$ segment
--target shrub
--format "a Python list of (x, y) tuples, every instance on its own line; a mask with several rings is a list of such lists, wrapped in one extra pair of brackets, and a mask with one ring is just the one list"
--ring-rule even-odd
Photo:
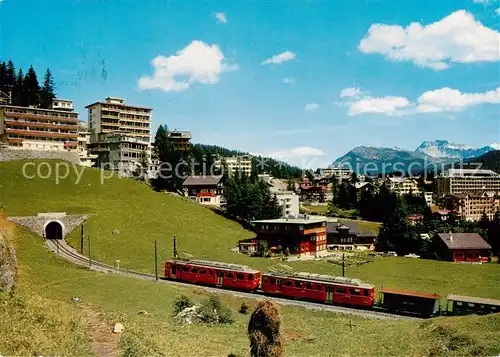
[(234, 323), (231, 310), (224, 306), (222, 304), (218, 295), (212, 293), (209, 298), (200, 305), (199, 314), (200, 321), (204, 323), (214, 324), (218, 323), (225, 324)]
[(185, 295), (181, 295), (174, 301), (173, 308), (173, 312), (174, 316), (178, 314), (186, 308), (194, 305), (189, 297)]
[(242, 303), (240, 308), (239, 313), (243, 314), (247, 314), (248, 310), (248, 305), (246, 303)]
[(268, 300), (259, 302), (255, 310), (251, 316), (248, 327), (248, 331), (250, 342), (250, 351), (252, 357), (280, 357), (283, 355), (281, 338), (279, 330), (281, 322), (278, 309), (276, 307), (271, 301)]

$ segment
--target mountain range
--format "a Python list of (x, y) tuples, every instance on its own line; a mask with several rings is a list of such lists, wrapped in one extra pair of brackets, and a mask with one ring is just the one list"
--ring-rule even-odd
[(476, 149), (460, 144), (450, 142), (446, 140), (437, 140), (435, 141), (425, 141), (413, 151), (398, 149), (384, 148), (361, 146), (356, 147), (334, 161), (333, 166), (347, 166), (359, 173), (375, 172), (382, 173), (390, 173), (395, 171), (414, 172), (418, 172), (431, 164), (434, 168), (438, 164), (443, 166), (451, 164), (461, 160), (465, 160), (480, 156), (496, 149), (496, 147), (490, 146), (486, 146)]

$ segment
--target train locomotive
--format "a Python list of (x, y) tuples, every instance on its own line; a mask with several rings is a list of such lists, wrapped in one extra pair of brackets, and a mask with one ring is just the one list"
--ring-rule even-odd
[(447, 297), (447, 311), (440, 311), (440, 295), (383, 288), (379, 290), (380, 300), (376, 303), (374, 286), (357, 279), (301, 272), (289, 272), (273, 271), (262, 273), (247, 266), (243, 265), (201, 260), (166, 260), (165, 265), (164, 278), (167, 279), (201, 285), (261, 294), (269, 296), (292, 299), (364, 309), (374, 309), (391, 313), (421, 317), (430, 317), (440, 315), (484, 314), (500, 312), (500, 300), (453, 295)]

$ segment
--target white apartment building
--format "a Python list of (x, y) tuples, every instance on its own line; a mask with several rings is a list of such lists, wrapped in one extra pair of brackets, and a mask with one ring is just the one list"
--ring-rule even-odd
[(346, 180), (351, 178), (354, 171), (348, 168), (338, 167), (329, 167), (331, 168), (326, 168), (321, 170), (322, 172), (322, 176), (327, 177), (336, 177), (337, 179)]
[(55, 151), (76, 152), (77, 148), (78, 113), (72, 111), (72, 101), (64, 100), (63, 102), (68, 103), (68, 107), (63, 110), (59, 109), (58, 104), (61, 100), (55, 99), (53, 107), (58, 109), (47, 109), (32, 107), (26, 107), (6, 105), (0, 105), (0, 143), (10, 149), (19, 149), (41, 151)]
[(149, 144), (151, 140), (151, 125), (152, 109), (143, 107), (128, 105), (123, 98), (109, 97), (102, 102), (96, 102), (87, 106), (88, 112), (88, 119), (89, 131), (94, 135), (119, 131), (142, 142)]
[(418, 187), (418, 182), (412, 178), (404, 177), (391, 177), (386, 179), (385, 184), (388, 189), (400, 195), (408, 194), (412, 193), (413, 195), (422, 194)]
[(446, 208), (457, 212), (459, 216), (469, 221), (478, 221), (482, 218), (483, 213), (487, 215), (489, 219), (493, 219), (495, 214), (500, 208), (500, 198), (493, 194), (488, 194), (486, 191), (481, 193), (466, 193), (446, 194), (444, 200)]
[(249, 155), (238, 155), (240, 156), (224, 157), (218, 156), (214, 162), (214, 166), (219, 169), (223, 170), (225, 166), (230, 174), (234, 174), (238, 172), (245, 174), (246, 176), (250, 176), (252, 171), (252, 157)]
[(91, 134), (88, 130), (87, 122), (80, 122), (78, 133), (77, 144), (78, 155), (80, 160), (80, 164), (83, 166), (91, 167), (95, 165), (97, 160), (98, 156), (97, 154), (91, 154), (89, 147)]
[(432, 206), (433, 202), (433, 192), (424, 192), (424, 198), (427, 205), (428, 206)]
[(479, 193), (486, 192), (490, 194), (499, 195), (500, 193), (500, 174), (497, 173), (491, 170), (467, 169), (457, 169), (449, 169), (437, 178), (437, 184), (438, 198), (448, 194), (473, 193)]
[(282, 216), (285, 217), (291, 216), (296, 217), (299, 215), (299, 196), (295, 193), (291, 191), (285, 191), (271, 190), (272, 194), (276, 195), (278, 201), (282, 209)]

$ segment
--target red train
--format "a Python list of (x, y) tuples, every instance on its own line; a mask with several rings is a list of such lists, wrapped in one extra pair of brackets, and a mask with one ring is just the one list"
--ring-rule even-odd
[(415, 315), (422, 317), (428, 317), (440, 314), (451, 315), (457, 315), (474, 313), (479, 314), (493, 313), (500, 311), (500, 301), (496, 300), (450, 295), (447, 302), (452, 304), (452, 309), (440, 310), (440, 295), (433, 294), (385, 289), (379, 290), (381, 300), (375, 305), (375, 290), (374, 286), (355, 279), (308, 273), (296, 272), (292, 273), (272, 272), (262, 273), (247, 266), (234, 264), (197, 260), (167, 260), (165, 264), (165, 278), (202, 285), (252, 292), (258, 292), (266, 295), (304, 300), (330, 304), (346, 305), (361, 308), (374, 308), (394, 313)]

